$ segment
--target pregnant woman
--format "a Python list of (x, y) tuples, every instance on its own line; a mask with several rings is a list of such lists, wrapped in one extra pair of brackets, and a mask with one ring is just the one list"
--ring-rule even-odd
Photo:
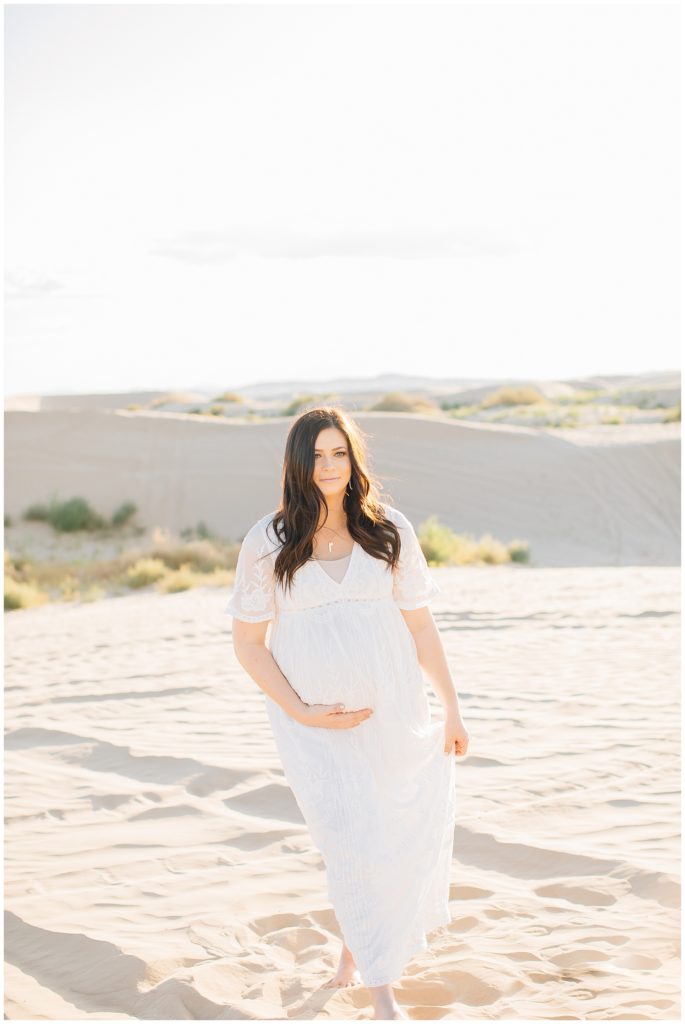
[[(412, 955), (428, 948), (427, 934), (450, 921), (448, 903), (455, 806), (455, 756), (467, 753), (468, 740), (442, 643), (427, 603), (441, 590), (433, 581), (412, 525), (400, 510), (380, 501), (369, 472), (362, 432), (340, 408), (323, 406), (306, 412), (294, 422), (287, 438), (279, 509), (260, 518), (245, 535), (239, 555), (233, 592), (227, 611), (233, 616), (233, 644), (240, 664), (266, 694), (266, 708), (284, 772), (326, 868), (328, 891), (343, 937), (340, 963), (329, 987), (365, 983), (374, 1004), (374, 1019), (406, 1018), (391, 990)], [(443, 707), (443, 720), (432, 722), (422, 671), (426, 673)], [(264, 641), (271, 622), (270, 645)]]

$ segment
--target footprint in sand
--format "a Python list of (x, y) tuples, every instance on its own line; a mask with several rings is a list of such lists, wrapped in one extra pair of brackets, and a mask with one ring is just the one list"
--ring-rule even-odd
[(436, 1007), (452, 1006), (456, 1002), (471, 1006), (486, 1006), (496, 1002), (504, 995), (504, 989), (487, 983), (475, 975), (462, 970), (453, 970), (445, 963), (442, 969), (446, 972), (440, 980), (414, 978), (406, 990), (407, 996), (411, 996), (412, 1004)]
[(411, 1004), (411, 1018), (417, 1020), (433, 1020), (447, 1018), (452, 1012), (452, 1008), (443, 1006), (419, 1005)]
[(547, 885), (534, 889), (535, 894), (544, 897), (564, 900), (586, 906), (611, 906), (617, 902), (618, 897), (608, 892), (588, 886), (574, 886), (557, 883), (552, 885)]
[(488, 899), (494, 895), (493, 891), (474, 886), (451, 884), (449, 891), (449, 897), (450, 901), (455, 900)]
[(319, 956), (323, 947), (327, 945), (327, 937), (321, 932), (315, 929), (299, 925), (280, 929), (262, 935), (262, 941), (275, 945), (294, 953), (300, 958), (311, 959), (305, 955), (314, 947), (314, 955)]
[(260, 918), (258, 918), (251, 922), (251, 928), (261, 937), (268, 933), (278, 931), (284, 928), (301, 926), (304, 918), (288, 913), (275, 914)]
[(549, 957), (549, 961), (560, 967), (574, 967), (580, 964), (598, 961), (606, 961), (611, 959), (610, 955), (602, 951), (594, 949), (576, 949), (568, 952)]
[(469, 931), (480, 926), (480, 920), (474, 916), (466, 916), (452, 921), (447, 925), (447, 930), (452, 933), (461, 933)]

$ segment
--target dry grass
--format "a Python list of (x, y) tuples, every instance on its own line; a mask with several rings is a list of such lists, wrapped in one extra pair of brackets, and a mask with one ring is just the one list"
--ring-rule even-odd
[[(205, 538), (182, 542), (158, 528), (148, 544), (135, 544), (115, 557), (101, 558), (41, 559), (11, 554), (5, 549), (5, 611), (34, 607), (50, 602), (93, 601), (150, 588), (161, 594), (169, 594), (197, 587), (207, 586), (228, 588), (233, 584), (240, 544)], [(487, 533), (477, 539), (468, 534), (457, 534), (432, 516), (421, 525), (418, 536), (429, 565), (484, 565), (529, 561), (528, 543), (519, 539), (505, 544)]]
[(401, 392), (390, 392), (374, 404), (368, 407), (370, 411), (400, 412), (420, 414), (435, 414), (441, 412), (440, 408), (434, 401), (418, 396), (414, 396)]

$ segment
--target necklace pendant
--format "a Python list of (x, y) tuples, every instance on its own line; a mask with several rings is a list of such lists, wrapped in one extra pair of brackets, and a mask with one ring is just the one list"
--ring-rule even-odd
[(329, 540), (328, 545), (329, 553), (333, 552), (332, 551), (333, 542)]

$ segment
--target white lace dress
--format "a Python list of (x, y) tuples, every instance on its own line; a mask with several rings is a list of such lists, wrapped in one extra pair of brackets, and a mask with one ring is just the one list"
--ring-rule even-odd
[(290, 594), (274, 583), (273, 566), (280, 542), (269, 527), (274, 513), (262, 517), (246, 534), (240, 550), (233, 593), (226, 610), (237, 619), (253, 622), (271, 620), (269, 650), (292, 687), (305, 703), (344, 703), (347, 711), (370, 706), (375, 713), (356, 727), (340, 730), (301, 725), (264, 693), (267, 711), (284, 772), (326, 868), (328, 893), (345, 941), (352, 951), (364, 985), (375, 986), (398, 981), (410, 957), (428, 947), (427, 934), (450, 921), (448, 902), (455, 808), (455, 755), (445, 754), (442, 716), (433, 720), (414, 641), (400, 611), (422, 607), (441, 591), (432, 578), (410, 520), (389, 504), (383, 507), (401, 533), (401, 557), (394, 571), (355, 542), (344, 576), (338, 582), (313, 558), (296, 572)]

